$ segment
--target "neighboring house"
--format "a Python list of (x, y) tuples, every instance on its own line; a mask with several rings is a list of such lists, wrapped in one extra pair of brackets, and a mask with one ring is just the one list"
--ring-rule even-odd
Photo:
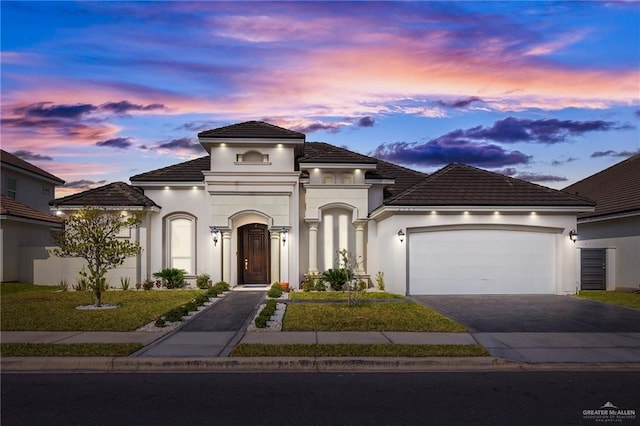
[[(202, 272), (210, 274), (213, 281), (224, 280), (235, 286), (287, 281), (295, 288), (306, 276), (340, 266), (335, 252), (345, 248), (359, 260), (359, 274), (373, 286), (375, 273), (383, 271), (387, 290), (403, 294), (569, 294), (577, 291), (576, 249), (568, 234), (576, 227), (576, 214), (594, 211), (594, 203), (583, 198), (461, 164), (450, 164), (431, 176), (325, 143), (306, 142), (304, 134), (261, 122), (252, 121), (201, 132), (198, 136), (208, 156), (130, 177), (131, 185), (117, 183), (53, 201), (52, 206), (64, 215), (91, 203), (114, 209), (146, 211), (144, 223), (129, 235), (143, 245), (143, 253), (129, 263), (135, 266), (135, 280), (142, 280), (165, 267), (183, 268), (191, 279)], [(119, 195), (108, 201), (101, 194), (117, 190)]]
[(52, 245), (51, 230), (61, 228), (60, 219), (50, 214), (49, 203), (55, 196), (55, 187), (64, 184), (63, 180), (3, 150), (0, 150), (0, 171), (1, 179), (0, 212), (0, 233), (1, 249), (0, 282), (15, 281), (32, 282), (33, 272), (32, 255), (47, 258), (45, 247)]
[(580, 249), (580, 273), (581, 289), (638, 289), (640, 285), (640, 153), (563, 189), (567, 192), (594, 200), (597, 204), (595, 211), (578, 214), (578, 234), (576, 246)]

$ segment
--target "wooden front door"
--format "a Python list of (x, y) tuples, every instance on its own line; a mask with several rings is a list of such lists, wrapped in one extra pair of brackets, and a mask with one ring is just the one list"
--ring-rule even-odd
[(266, 225), (258, 224), (250, 224), (238, 228), (239, 247), (238, 254), (238, 275), (240, 284), (268, 284), (270, 275), (269, 267), (270, 265), (270, 256), (269, 233)]

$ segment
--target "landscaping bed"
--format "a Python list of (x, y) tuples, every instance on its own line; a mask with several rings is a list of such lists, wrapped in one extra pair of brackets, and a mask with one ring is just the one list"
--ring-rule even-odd
[[(348, 294), (343, 291), (329, 291), (327, 292), (294, 292), (289, 294), (289, 300), (348, 300)], [(384, 292), (368, 292), (359, 292), (358, 297), (359, 300), (397, 299), (403, 299), (404, 297), (400, 295)]]

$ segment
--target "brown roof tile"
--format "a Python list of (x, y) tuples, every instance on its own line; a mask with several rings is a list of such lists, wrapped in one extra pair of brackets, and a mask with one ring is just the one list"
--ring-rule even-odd
[(377, 164), (377, 159), (370, 157), (336, 146), (321, 142), (307, 142), (304, 147), (304, 155), (299, 159), (299, 163), (350, 163)]
[(0, 161), (15, 167), (38, 175), (56, 182), (60, 185), (64, 184), (64, 180), (63, 180), (48, 172), (28, 162), (23, 160), (16, 156), (4, 150), (0, 150)]
[(0, 214), (15, 217), (41, 221), (57, 224), (61, 223), (60, 219), (53, 215), (42, 212), (10, 198), (0, 194)]
[(131, 186), (123, 182), (115, 182), (107, 185), (57, 199), (50, 202), (53, 207), (76, 206), (102, 206), (125, 207), (158, 207), (157, 204), (145, 195), (142, 189)]
[(249, 121), (204, 131), (198, 133), (198, 137), (207, 138), (266, 138), (289, 139), (305, 139), (304, 133), (297, 132), (267, 123), (260, 121)]
[(565, 188), (564, 191), (571, 194), (576, 194), (594, 200), (597, 204), (594, 212), (580, 214), (578, 218), (586, 218), (640, 211), (640, 153)]
[(186, 182), (200, 182), (204, 180), (204, 176), (201, 171), (210, 170), (211, 157), (208, 155), (203, 157), (151, 171), (130, 177), (130, 181), (135, 181)]
[(385, 201), (387, 205), (418, 206), (422, 205), (437, 206), (579, 206), (587, 207), (593, 205), (591, 201), (556, 190), (458, 163), (453, 163), (432, 174), (421, 182), (396, 196)]

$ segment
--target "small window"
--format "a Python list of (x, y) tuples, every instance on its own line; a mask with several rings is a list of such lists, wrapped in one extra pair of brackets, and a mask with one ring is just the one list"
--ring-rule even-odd
[(17, 191), (17, 179), (9, 177), (7, 180), (7, 193), (6, 195), (10, 198), (15, 200), (16, 199)]
[(42, 193), (45, 195), (51, 195), (51, 187), (48, 185), (43, 185), (42, 188)]

